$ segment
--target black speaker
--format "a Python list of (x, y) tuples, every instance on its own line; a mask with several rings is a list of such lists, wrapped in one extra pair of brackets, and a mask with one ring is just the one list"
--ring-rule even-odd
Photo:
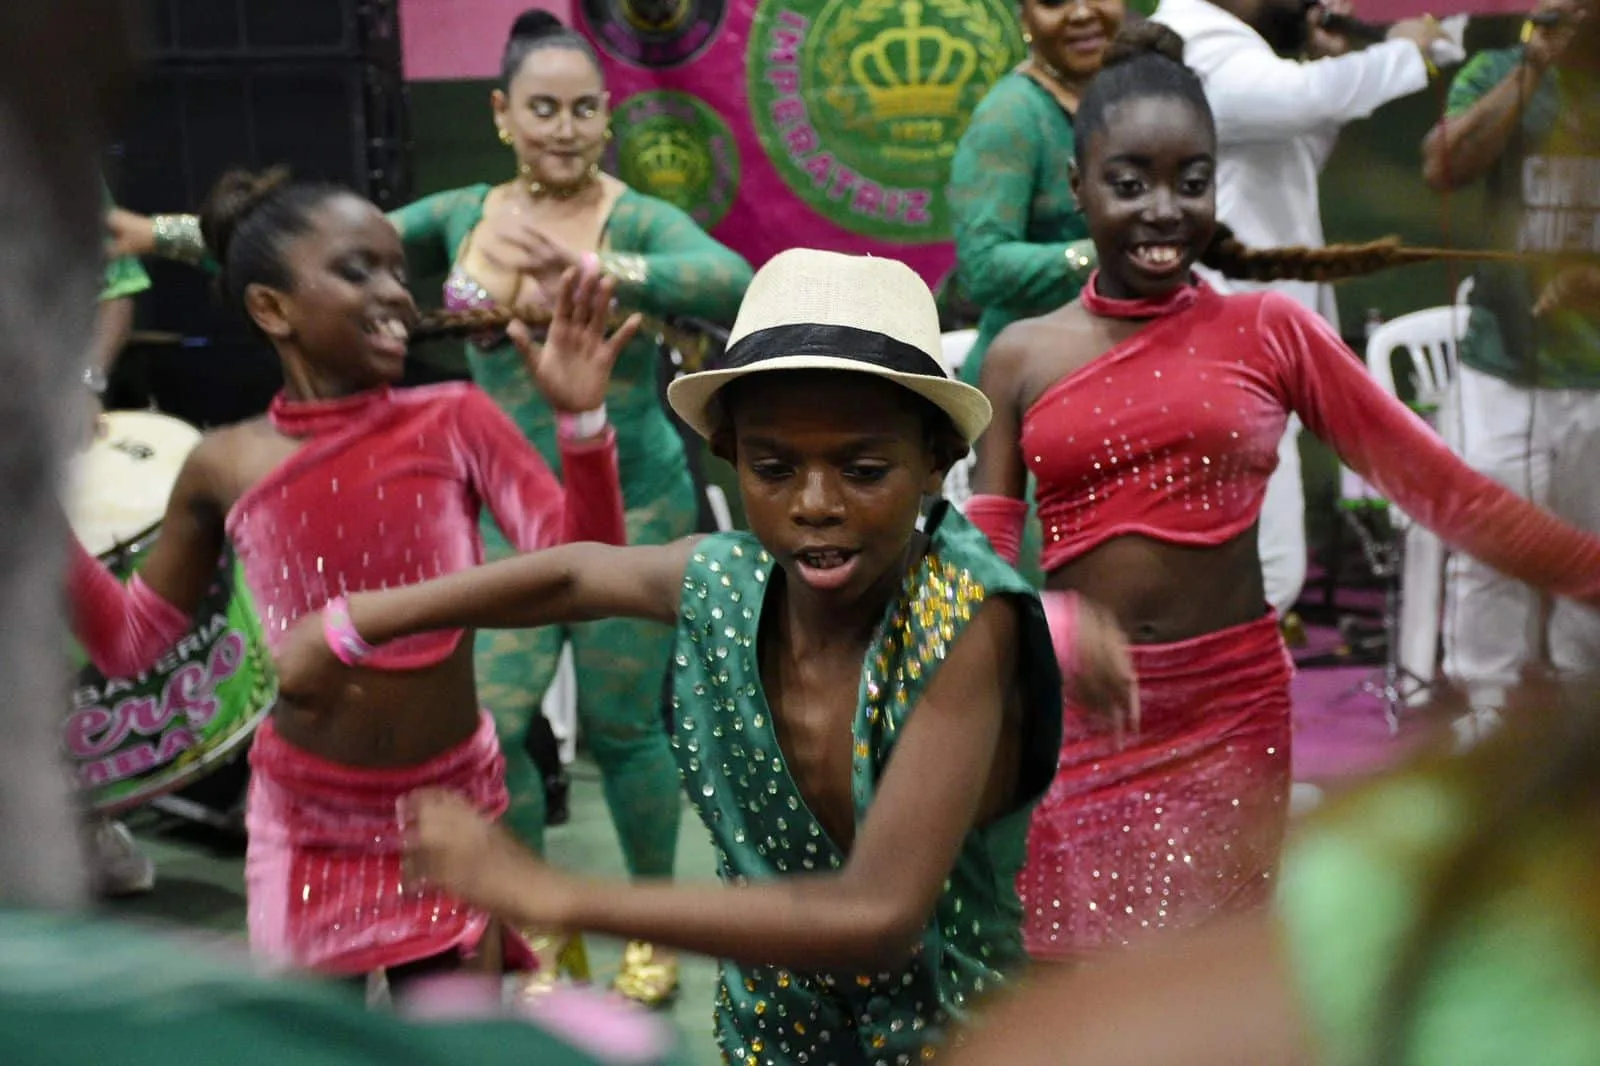
[(398, 61), (398, 0), (148, 0), (147, 57), (156, 63), (324, 58), (362, 58), (373, 62), (381, 51), (390, 50)]
[[(297, 178), (330, 181), (350, 187), (386, 210), (410, 200), (408, 98), (403, 79), (397, 0), (154, 0), (150, 56), (107, 170), (119, 204), (146, 214), (195, 211), (225, 170), (287, 165)], [(236, 314), (220, 308), (207, 275), (183, 265), (149, 262), (153, 288), (139, 297), (138, 326), (146, 341), (130, 350), (113, 381), (119, 395), (140, 405), (149, 402), (199, 425), (220, 425), (261, 412), (281, 381), (276, 359)]]
[(152, 68), (139, 86), (118, 152), (117, 193), (130, 209), (145, 211), (194, 210), (222, 172), (233, 167), (261, 168), (281, 163), (290, 166), (298, 177), (336, 181), (350, 186), (384, 206), (407, 199), (410, 184), (406, 161), (405, 88), (398, 78), (364, 63), (299, 61), (266, 65), (240, 64)]

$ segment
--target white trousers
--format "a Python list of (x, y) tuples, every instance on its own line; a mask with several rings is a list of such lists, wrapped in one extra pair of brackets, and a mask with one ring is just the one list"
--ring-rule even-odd
[[(1580, 528), (1600, 533), (1600, 391), (1523, 388), (1463, 366), (1452, 389), (1463, 456), (1467, 464)], [(1563, 600), (1548, 601), (1540, 593), (1458, 552), (1449, 560), (1443, 627), (1445, 673), (1465, 685), (1475, 706), (1498, 707), (1525, 665), (1547, 659), (1562, 673), (1600, 670), (1600, 612)]]
[(1268, 483), (1258, 527), (1258, 549), (1262, 566), (1266, 599), (1282, 617), (1297, 603), (1306, 579), (1308, 559), (1305, 525), (1305, 500), (1299, 446), (1301, 424), (1297, 416), (1291, 416), (1280, 443), (1278, 466)]

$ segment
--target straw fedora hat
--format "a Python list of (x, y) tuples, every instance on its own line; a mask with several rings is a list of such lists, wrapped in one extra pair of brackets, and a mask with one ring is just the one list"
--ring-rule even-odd
[(756, 273), (742, 302), (724, 354), (711, 369), (680, 377), (669, 385), (668, 398), (673, 410), (702, 437), (710, 438), (721, 418), (715, 402), (719, 391), (735, 379), (764, 372), (821, 369), (874, 375), (904, 386), (946, 412), (969, 445), (979, 437), (991, 418), (992, 406), (980, 390), (949, 378), (940, 360), (941, 336), (933, 293), (916, 273), (898, 260), (848, 255), (812, 249), (793, 249), (778, 254)]

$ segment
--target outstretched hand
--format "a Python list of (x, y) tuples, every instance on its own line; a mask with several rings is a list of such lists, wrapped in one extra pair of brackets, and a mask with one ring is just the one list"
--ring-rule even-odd
[(570, 880), (517, 843), (505, 829), (487, 819), (460, 795), (435, 788), (412, 793), (399, 801), (398, 812), (404, 838), (404, 872), (408, 883), (442, 890), (509, 922), (557, 932), (565, 922), (571, 886)]
[(580, 269), (569, 269), (563, 274), (557, 293), (554, 315), (542, 345), (523, 322), (515, 321), (506, 332), (521, 353), (537, 388), (557, 411), (575, 413), (592, 410), (603, 405), (611, 373), (621, 352), (637, 333), (643, 320), (639, 314), (631, 315), (609, 339), (605, 336), (615, 290), (615, 282), (587, 263)]

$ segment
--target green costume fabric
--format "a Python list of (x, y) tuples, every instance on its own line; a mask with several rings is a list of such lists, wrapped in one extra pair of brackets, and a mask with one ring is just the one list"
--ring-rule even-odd
[(998, 333), (1012, 321), (1049, 312), (1071, 301), (1089, 277), (1095, 254), (1086, 223), (1068, 183), (1076, 145), (1072, 118), (1048, 92), (1028, 76), (1014, 72), (999, 80), (979, 104), (955, 152), (947, 194), (952, 218), (960, 287), (965, 297), (982, 309), (978, 339), (962, 367), (961, 378), (977, 386), (984, 354)]
[[(477, 661), (480, 696), (497, 721), (506, 757), (511, 806), (504, 820), (520, 838), (537, 849), (542, 846), (545, 814), (542, 782), (526, 751), (526, 736), (557, 668), (561, 645), (572, 642), (579, 690), (578, 717), (604, 778), (607, 798), (630, 872), (639, 877), (671, 874), (679, 819), (678, 784), (663, 725), (662, 696), (672, 639), (672, 627), (630, 620), (612, 620), (569, 627), (479, 634)], [(701, 230), (686, 213), (665, 202), (628, 189), (616, 202), (602, 235), (600, 253), (637, 257), (645, 267), (641, 278), (624, 271), (616, 295), (624, 305), (649, 313), (731, 322), (753, 273), (745, 261)], [(630, 544), (665, 543), (693, 532), (698, 509), (681, 439), (662, 406), (659, 380), (660, 354), (653, 340), (643, 337), (627, 347), (616, 365), (606, 403), (616, 433)], [(482, 184), (431, 195), (390, 215), (420, 273), (442, 273), (452, 264), (481, 217), (490, 185)], [(474, 379), (512, 418), (559, 475), (554, 413), (540, 396), (514, 347), (506, 342), (489, 350), (468, 343), (466, 356)], [(510, 545), (486, 515), (483, 530), (488, 558), (511, 555)]]
[[(1506, 154), (1487, 177), (1488, 208), (1474, 246), (1534, 252), (1600, 253), (1600, 77), (1579, 70), (1552, 70), (1546, 73), (1522, 110), (1521, 123)], [(1576, 310), (1559, 311), (1536, 321), (1530, 311), (1556, 267), (1487, 263), (1476, 270), (1469, 327), (1460, 352), (1462, 362), (1482, 372), (1524, 386), (1552, 389), (1600, 389), (1600, 323)], [(1456, 118), (1522, 67), (1521, 47), (1480, 52), (1454, 77), (1447, 103), (1447, 116)]]
[[(429, 1025), (408, 1023), (386, 1013), (371, 1011), (343, 988), (258, 978), (190, 944), (109, 922), (56, 915), (0, 911), (0, 1046), (6, 1066), (53, 1066), (113, 1062), (121, 1066), (285, 1066), (447, 1066), (466, 1062), (479, 1066), (593, 1066), (619, 1060), (585, 1052), (534, 1025), (504, 1020), (462, 1021)], [(634, 1059), (641, 1066), (666, 1059)]]
[(1464, 784), (1413, 771), (1346, 798), (1302, 827), (1286, 856), (1278, 897), (1301, 993), (1323, 1066), (1359, 1066), (1384, 1060), (1416, 1066), (1487, 1066), (1509, 1062), (1527, 1066), (1592, 1066), (1600, 1052), (1600, 956), (1588, 906), (1594, 842), (1582, 818), (1530, 818), (1514, 851), (1496, 857), (1490, 880), (1440, 932), (1405, 1031), (1405, 1053), (1385, 1057), (1376, 1046), (1386, 1015), (1395, 1008), (1389, 983), (1398, 960), (1407, 950), (1441, 866), (1482, 824), (1480, 805)]
[[(129, 297), (147, 290), (152, 286), (148, 275), (136, 257), (120, 257), (108, 260), (105, 267), (103, 284), (99, 299), (103, 302)], [(108, 211), (115, 206), (109, 190), (102, 184), (104, 209)]]
[[(1054, 774), (1061, 733), (1061, 682), (1040, 603), (1026, 582), (995, 555), (986, 538), (957, 512), (941, 503), (928, 522), (930, 546), (908, 573), (864, 660), (854, 735), (853, 794), (857, 823), (865, 819), (898, 737), (953, 644), (986, 599), (1010, 595), (1022, 608), (1020, 659), (1025, 715), (1018, 807), (968, 836), (914, 957), (895, 973), (812, 974), (722, 962), (716, 1012), (718, 1040), (726, 1061), (742, 1064), (906, 1063), (932, 1053), (976, 999), (993, 990), (1023, 958), (1015, 886), (1032, 807)], [(786, 767), (763, 688), (759, 650), (765, 593), (783, 574), (749, 532), (711, 536), (698, 545), (684, 578), (671, 703), (677, 722), (672, 742), (687, 789), (718, 850), (721, 878), (737, 883), (840, 869), (846, 858), (811, 813)]]

